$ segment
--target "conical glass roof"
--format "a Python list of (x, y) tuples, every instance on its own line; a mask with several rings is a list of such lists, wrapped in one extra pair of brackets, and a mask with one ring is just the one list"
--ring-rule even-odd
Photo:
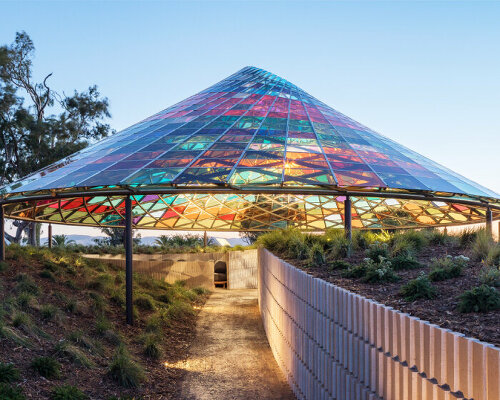
[(484, 204), (489, 203), (497, 207), (499, 195), (377, 133), (326, 105), (293, 84), (271, 73), (255, 67), (246, 67), (207, 89), (69, 157), (0, 190), (5, 200), (12, 203), (6, 208), (9, 217), (94, 225), (120, 225), (123, 219), (123, 194), (134, 193), (134, 221), (137, 227), (176, 229), (228, 229), (259, 230), (292, 225), (311, 230), (324, 229), (342, 224), (343, 202), (346, 194), (353, 196), (353, 225), (362, 228), (424, 226), (484, 221)]

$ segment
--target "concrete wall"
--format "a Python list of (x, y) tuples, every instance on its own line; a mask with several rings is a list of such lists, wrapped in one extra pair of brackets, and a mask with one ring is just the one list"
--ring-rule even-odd
[[(213, 289), (214, 285), (214, 265), (216, 261), (221, 260), (226, 261), (227, 255), (223, 253), (186, 253), (184, 254), (155, 254), (151, 255), (143, 254), (134, 254), (133, 259), (134, 263), (133, 267), (135, 272), (143, 273), (151, 276), (156, 279), (163, 280), (169, 283), (174, 283), (178, 280), (183, 280), (189, 288), (200, 286), (209, 289)], [(103, 261), (125, 268), (125, 255), (95, 255), (91, 254), (84, 256), (88, 258), (97, 258)]]
[(257, 288), (258, 282), (257, 278), (258, 252), (257, 248), (252, 250), (240, 251), (234, 251), (228, 252), (228, 289), (246, 289)]
[(415, 318), (313, 277), (274, 256), (266, 250), (260, 250), (258, 278), (259, 286), (259, 305), (269, 343), (279, 365), (298, 399), (389, 399), (430, 400), (453, 399), (500, 400), (500, 349)]

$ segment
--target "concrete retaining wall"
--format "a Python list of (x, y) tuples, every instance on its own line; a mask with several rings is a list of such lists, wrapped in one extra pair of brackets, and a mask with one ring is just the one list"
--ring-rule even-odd
[(246, 289), (257, 288), (258, 283), (257, 279), (258, 249), (253, 250), (239, 251), (234, 251), (228, 252), (228, 289)]
[(259, 286), (259, 305), (269, 343), (279, 365), (296, 395), (300, 399), (389, 399), (430, 400), (453, 399), (500, 400), (500, 349), (418, 319), (313, 277), (274, 256), (266, 250), (260, 250), (258, 278)]

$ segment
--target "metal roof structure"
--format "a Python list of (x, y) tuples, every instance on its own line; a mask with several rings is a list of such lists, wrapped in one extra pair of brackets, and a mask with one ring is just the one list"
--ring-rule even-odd
[(5, 217), (51, 223), (97, 226), (124, 226), (125, 198), (130, 195), (133, 227), (154, 229), (258, 231), (292, 226), (300, 229), (314, 231), (344, 226), (346, 197), (352, 201), (352, 227), (363, 229), (431, 227), (482, 222), (490, 211), (494, 220), (500, 217), (500, 195), (430, 160), (336, 111), (288, 81), (259, 68), (246, 67), (207, 89), (81, 151), (1, 189), (0, 194)]

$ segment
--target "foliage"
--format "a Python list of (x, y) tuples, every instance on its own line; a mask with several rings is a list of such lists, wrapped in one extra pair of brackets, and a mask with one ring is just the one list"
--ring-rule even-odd
[(20, 375), (18, 369), (11, 363), (4, 363), (0, 362), (0, 383), (8, 383), (13, 382), (18, 380)]
[(31, 368), (37, 372), (40, 375), (48, 379), (60, 378), (60, 371), (61, 365), (54, 358), (50, 357), (38, 357), (33, 360), (31, 364)]
[(44, 305), (40, 308), (40, 312), (43, 319), (53, 319), (57, 313), (58, 309), (55, 306), (51, 304), (46, 304), (48, 305)]
[(136, 306), (142, 310), (147, 311), (154, 311), (156, 307), (155, 306), (154, 299), (149, 295), (141, 294), (135, 298), (134, 303)]
[(459, 244), (461, 248), (466, 248), (470, 247), (475, 240), (479, 232), (479, 230), (478, 229), (470, 228), (466, 228), (460, 232), (459, 239)]
[(410, 249), (416, 252), (420, 252), (429, 242), (429, 239), (425, 231), (421, 230), (408, 230), (395, 233), (391, 240), (391, 244), (393, 248), (401, 247), (405, 247), (405, 251), (409, 251), (407, 250)]
[(328, 264), (328, 268), (331, 270), (347, 270), (347, 269), (352, 267), (351, 264), (345, 261), (341, 260), (334, 260)]
[(368, 248), (365, 253), (366, 253), (367, 257), (369, 258), (375, 262), (379, 262), (379, 258), (382, 257), (386, 259), (388, 258), (389, 254), (388, 248), (388, 244), (383, 242), (379, 242), (377, 241), (371, 244), (370, 244)]
[[(105, 234), (108, 237), (104, 238), (94, 239), (95, 243), (100, 246), (123, 246), (125, 239), (125, 229), (122, 227), (100, 227), (101, 232)], [(141, 238), (140, 234), (136, 234), (136, 230), (133, 230), (133, 243), (137, 246), (140, 242)]]
[(410, 281), (401, 287), (400, 291), (400, 295), (404, 297), (408, 301), (414, 301), (420, 299), (431, 299), (435, 297), (437, 293), (436, 289), (430, 282), (428, 278), (425, 274), (421, 274), (416, 278)]
[(8, 264), (6, 262), (2, 261), (0, 261), (0, 272), (3, 272), (7, 270), (8, 268)]
[(495, 245), (491, 236), (491, 234), (484, 229), (477, 231), (475, 239), (471, 245), (471, 250), (472, 258), (477, 261), (486, 260), (492, 249)]
[(402, 253), (390, 259), (391, 265), (394, 270), (406, 270), (415, 269), (423, 267), (423, 265), (415, 259), (411, 253), (406, 254)]
[(16, 285), (16, 291), (19, 293), (29, 293), (34, 295), (38, 295), (39, 291), (39, 288), (31, 277), (25, 274), (18, 274), (16, 277), (17, 284)]
[(138, 387), (145, 378), (143, 369), (133, 361), (129, 353), (124, 345), (120, 345), (116, 351), (108, 369), (109, 376), (119, 384), (124, 387), (129, 388)]
[[(171, 236), (163, 235), (159, 236), (155, 241), (156, 245), (162, 248), (172, 248), (195, 247), (202, 247), (204, 244), (204, 238), (200, 235), (185, 234), (185, 235), (180, 234), (176, 234)], [(208, 246), (214, 243), (212, 238), (209, 238)]]
[(366, 273), (367, 267), (365, 263), (363, 264), (357, 265), (349, 267), (347, 270), (342, 271), (341, 275), (346, 278), (353, 278), (355, 279), (364, 277)]
[(391, 267), (391, 263), (383, 257), (379, 255), (379, 261), (375, 262), (370, 258), (366, 258), (364, 261), (366, 268), (363, 278), (364, 281), (369, 283), (390, 282), (395, 282), (400, 279), (398, 275), (394, 273), (393, 269)]
[(154, 334), (148, 334), (144, 336), (143, 341), (143, 351), (146, 356), (153, 359), (158, 360), (161, 356), (162, 352), (161, 351), (159, 337)]
[(470, 290), (466, 291), (459, 296), (458, 310), (463, 313), (478, 312), (486, 312), (500, 309), (500, 294), (495, 288), (485, 285), (480, 285), (482, 286), (475, 287)]
[(83, 351), (74, 345), (65, 340), (61, 340), (55, 347), (55, 352), (58, 356), (62, 356), (68, 358), (72, 362), (78, 365), (80, 365), (86, 368), (93, 368), (94, 364), (86, 355)]
[(46, 269), (45, 269), (41, 271), (39, 275), (41, 277), (53, 281), (51, 282), (55, 282), (56, 279), (54, 275), (50, 270)]
[(486, 260), (486, 264), (492, 266), (499, 266), (500, 268), (500, 244), (496, 244), (492, 245), (488, 252), (488, 254)]
[(438, 259), (432, 259), (431, 270), (429, 274), (429, 279), (434, 282), (441, 281), (458, 277), (462, 275), (464, 267), (466, 267), (469, 260), (467, 257), (461, 255), (456, 257), (448, 256)]
[(67, 235), (61, 234), (59, 235), (53, 235), (52, 240), (52, 246), (57, 247), (66, 247), (72, 244), (76, 244), (76, 242), (68, 237)]
[(22, 388), (17, 386), (11, 386), (10, 384), (4, 383), (0, 383), (0, 398), (3, 400), (24, 400), (27, 398), (23, 395), (22, 391)]
[(309, 253), (309, 257), (310, 261), (313, 265), (320, 266), (324, 265), (326, 261), (325, 253), (324, 249), (322, 245), (318, 243), (315, 243), (310, 249)]
[(50, 400), (85, 400), (89, 398), (80, 390), (77, 387), (69, 385), (64, 385), (53, 388), (50, 396)]
[(483, 284), (494, 287), (500, 287), (500, 271), (499, 267), (489, 267), (487, 266), (482, 268), (480, 272), (478, 277), (480, 282)]

